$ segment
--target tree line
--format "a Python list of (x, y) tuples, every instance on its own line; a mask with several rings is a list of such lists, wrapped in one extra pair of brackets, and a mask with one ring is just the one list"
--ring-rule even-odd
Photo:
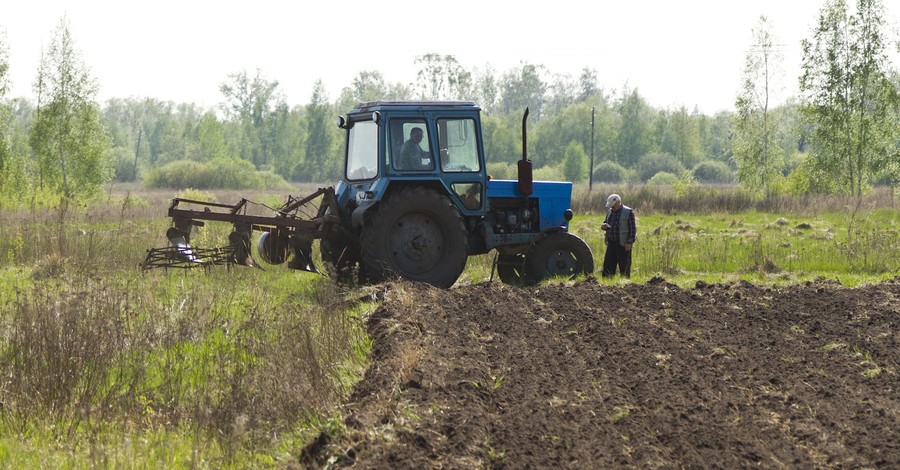
[(900, 185), (900, 80), (886, 51), (900, 46), (888, 36), (882, 0), (857, 0), (852, 7), (844, 0), (826, 0), (810, 38), (804, 41), (800, 95), (771, 106), (779, 61), (776, 36), (762, 17), (746, 56), (742, 87), (736, 91), (735, 111), (706, 116), (695, 109), (653, 107), (635, 88), (602, 89), (595, 70), (586, 66), (577, 77), (554, 74), (541, 65), (526, 63), (499, 73), (491, 68), (467, 70), (451, 55), (429, 54), (415, 58), (420, 70), (410, 84), (387, 82), (378, 70), (360, 71), (336, 98), (329, 97), (321, 80), (315, 84), (306, 105), (289, 106), (277, 80), (267, 78), (261, 70), (234, 72), (221, 82), (222, 105), (211, 109), (148, 98), (117, 98), (97, 103), (97, 83), (77, 52), (65, 17), (60, 21), (42, 58), (34, 86), (37, 101), (7, 98), (7, 46), (0, 37), (0, 204), (10, 205), (29, 200), (83, 200), (99, 193), (107, 182), (142, 182), (147, 185), (177, 187), (278, 187), (289, 182), (331, 182), (341, 178), (343, 138), (333, 119), (360, 102), (382, 99), (459, 99), (476, 101), (481, 107), (489, 174), (501, 178), (514, 177), (515, 161), (521, 156), (520, 122), (525, 106), (531, 109), (528, 150), (538, 179), (565, 179), (581, 184), (592, 182), (671, 184), (688, 181), (727, 183), (737, 180), (746, 190), (762, 196), (785, 192), (823, 192), (859, 195), (874, 184)]

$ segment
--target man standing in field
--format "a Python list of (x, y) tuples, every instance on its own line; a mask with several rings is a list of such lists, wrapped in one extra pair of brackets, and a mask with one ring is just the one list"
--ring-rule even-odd
[(602, 277), (609, 277), (615, 275), (617, 266), (621, 275), (630, 278), (630, 272), (632, 256), (632, 247), (636, 239), (636, 221), (634, 212), (630, 207), (623, 205), (620, 195), (613, 194), (608, 197), (606, 205), (608, 212), (600, 228), (606, 232), (605, 238), (607, 246), (602, 272)]

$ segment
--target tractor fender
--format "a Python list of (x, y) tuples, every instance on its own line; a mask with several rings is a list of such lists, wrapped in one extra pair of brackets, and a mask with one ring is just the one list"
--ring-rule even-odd
[(563, 226), (554, 226), (549, 228), (545, 229), (539, 233), (531, 243), (532, 246), (541, 240), (553, 234), (561, 232), (567, 232), (567, 228)]
[(537, 243), (546, 238), (556, 233), (563, 232), (567, 232), (566, 227), (560, 226), (553, 226), (542, 231), (536, 234), (533, 239), (530, 240), (521, 252), (523, 254), (529, 252)]
[(354, 229), (358, 229), (362, 227), (364, 223), (364, 213), (369, 209), (376, 205), (378, 201), (372, 200), (364, 200), (355, 208), (351, 214), (351, 224)]
[(544, 237), (558, 232), (562, 232), (567, 231), (567, 228), (563, 226), (553, 226), (542, 231), (541, 233)]

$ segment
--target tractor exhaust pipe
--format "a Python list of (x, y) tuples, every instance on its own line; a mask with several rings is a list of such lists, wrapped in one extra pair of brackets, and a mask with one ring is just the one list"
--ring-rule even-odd
[(522, 159), (518, 163), (518, 192), (524, 197), (529, 196), (533, 191), (533, 179), (532, 162), (527, 159), (527, 142), (526, 121), (530, 110), (526, 107), (522, 121)]

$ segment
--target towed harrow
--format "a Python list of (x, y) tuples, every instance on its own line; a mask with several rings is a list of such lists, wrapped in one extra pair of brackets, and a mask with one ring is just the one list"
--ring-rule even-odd
[[(186, 269), (219, 265), (231, 265), (258, 266), (251, 254), (251, 241), (254, 230), (262, 232), (258, 241), (257, 251), (262, 260), (270, 264), (281, 264), (289, 258), (292, 249), (294, 255), (288, 267), (318, 273), (311, 257), (312, 241), (322, 237), (335, 224), (340, 225), (336, 204), (334, 187), (320, 189), (308, 196), (301, 198), (290, 197), (281, 207), (273, 208), (244, 199), (233, 205), (180, 198), (174, 198), (167, 212), (173, 223), (166, 233), (170, 246), (148, 249), (144, 261), (140, 264), (142, 269), (167, 268)], [(194, 227), (203, 227), (207, 221), (231, 223), (234, 227), (228, 238), (228, 245), (222, 247), (206, 248), (191, 246), (191, 234)], [(251, 208), (264, 208), (270, 211), (269, 215), (254, 213)]]

